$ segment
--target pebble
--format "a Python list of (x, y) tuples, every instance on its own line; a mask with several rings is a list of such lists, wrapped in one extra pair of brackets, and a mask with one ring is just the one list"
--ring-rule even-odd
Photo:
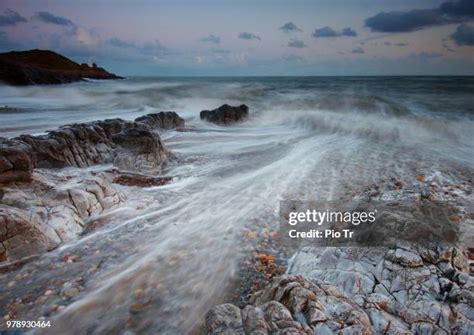
[(49, 296), (54, 292), (51, 290), (46, 290), (44, 294), (45, 296)]
[(14, 281), (10, 281), (9, 283), (8, 281), (7, 287), (12, 287), (16, 284), (15, 283)]
[(78, 289), (73, 287), (74, 288), (71, 288), (67, 289), (64, 293), (66, 297), (72, 298), (78, 295), (79, 294), (79, 290)]
[(135, 299), (140, 299), (144, 296), (144, 292), (143, 289), (136, 289), (134, 292)]

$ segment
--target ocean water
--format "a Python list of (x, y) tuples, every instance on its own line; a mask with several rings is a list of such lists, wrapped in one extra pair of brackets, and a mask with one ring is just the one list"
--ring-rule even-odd
[[(133, 78), (116, 81), (91, 81), (59, 86), (0, 87), (0, 104), (19, 110), (0, 109), (0, 136), (11, 137), (24, 133), (40, 134), (63, 124), (118, 117), (129, 120), (148, 113), (171, 110), (185, 118), (187, 131), (161, 131), (160, 135), (166, 146), (179, 158), (165, 169), (165, 174), (177, 177), (174, 182), (163, 187), (143, 189), (131, 195), (128, 205), (102, 218), (104, 226), (43, 256), (21, 270), (46, 267), (64, 253), (81, 254), (81, 266), (60, 272), (44, 271), (35, 275), (35, 284), (40, 285), (59, 275), (66, 281), (80, 276), (85, 280), (84, 288), (73, 304), (53, 319), (58, 332), (69, 330), (96, 333), (123, 332), (127, 327), (138, 333), (152, 330), (164, 335), (187, 333), (199, 326), (205, 313), (213, 304), (222, 302), (227, 293), (229, 281), (238, 275), (238, 264), (245, 253), (242, 249), (240, 234), (244, 227), (271, 225), (278, 221), (278, 201), (286, 199), (347, 199), (382, 180), (414, 181), (421, 174), (438, 182), (452, 184), (472, 179), (474, 160), (474, 77), (289, 77), (285, 78)], [(244, 103), (250, 107), (250, 118), (245, 122), (224, 128), (199, 120), (199, 111), (218, 107), (225, 103), (236, 105)], [(129, 313), (135, 302), (134, 291), (143, 288), (151, 302), (137, 314)], [(33, 307), (24, 318), (34, 320), (43, 312)], [(80, 179), (85, 175), (85, 170), (71, 168), (66, 171)], [(32, 289), (26, 287), (9, 291), (5, 299)], [(99, 273), (89, 274), (86, 269), (98, 263), (102, 264)], [(15, 275), (11, 272), (4, 281)]]

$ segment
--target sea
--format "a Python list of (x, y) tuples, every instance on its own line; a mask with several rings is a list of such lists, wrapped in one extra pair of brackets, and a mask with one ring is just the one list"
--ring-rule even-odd
[[(17, 87), (0, 86), (0, 137), (13, 137), (23, 134), (41, 134), (67, 124), (112, 118), (132, 120), (142, 115), (162, 111), (175, 111), (187, 121), (184, 129), (159, 131), (163, 144), (177, 157), (164, 168), (163, 175), (174, 176), (173, 183), (160, 187), (145, 188), (133, 192), (126, 206), (102, 217), (94, 218), (105, 222), (101, 227), (42, 256), (21, 270), (45, 269), (35, 272), (34, 283), (46, 285), (59, 274), (46, 269), (63, 254), (80, 254), (81, 263), (60, 273), (66, 283), (82, 277), (82, 292), (53, 322), (64, 329), (82, 333), (120, 333), (129, 327), (133, 333), (183, 334), (201, 328), (206, 311), (215, 304), (228, 301), (229, 283), (239, 277), (240, 262), (245, 255), (241, 231), (273, 228), (278, 220), (279, 201), (289, 199), (347, 200), (373, 186), (399, 181), (405, 184), (415, 183), (419, 175), (440, 185), (471, 183), (474, 170), (474, 77), (421, 77), (293, 77), (131, 78), (106, 81), (90, 80), (66, 85)], [(249, 108), (249, 119), (226, 127), (200, 120), (200, 110), (217, 108), (223, 104), (235, 105), (246, 104)], [(80, 177), (88, 171), (109, 168), (98, 166), (88, 170), (71, 168), (66, 172)], [(26, 319), (35, 320), (44, 312), (33, 308)], [(146, 295), (148, 303), (136, 301), (139, 294)], [(99, 263), (100, 272), (87, 271)]]

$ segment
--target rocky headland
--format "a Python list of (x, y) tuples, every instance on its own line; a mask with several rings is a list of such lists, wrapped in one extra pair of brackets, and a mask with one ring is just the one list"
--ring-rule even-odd
[(0, 81), (10, 85), (22, 86), (29, 85), (52, 84), (62, 84), (80, 81), (86, 78), (95, 79), (120, 79), (121, 77), (117, 76), (94, 64), (90, 66), (87, 64), (79, 64), (67, 58), (52, 51), (35, 49), (27, 51), (15, 51), (4, 53), (0, 53)]

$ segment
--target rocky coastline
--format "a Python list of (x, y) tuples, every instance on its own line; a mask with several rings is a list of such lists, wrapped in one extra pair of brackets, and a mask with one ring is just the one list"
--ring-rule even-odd
[[(118, 205), (126, 200), (126, 195), (113, 185), (120, 184), (149, 186), (159, 182), (164, 183), (169, 179), (154, 179), (145, 175), (160, 174), (164, 165), (173, 157), (163, 144), (157, 130), (184, 127), (184, 120), (173, 112), (161, 112), (140, 117), (133, 122), (115, 119), (68, 125), (39, 136), (23, 135), (13, 139), (0, 138), (0, 183), (1, 187), (0, 222), (0, 261), (12, 262), (56, 248), (61, 243), (77, 236), (85, 229), (85, 222), (94, 216)], [(88, 174), (79, 178), (60, 169), (68, 167), (86, 168), (94, 165), (111, 163), (119, 169), (113, 173)]]
[[(277, 226), (250, 225), (241, 233), (246, 257), (241, 263), (235, 294), (221, 304), (210, 308), (202, 325), (203, 333), (214, 334), (410, 334), (416, 333), (471, 334), (474, 328), (474, 249), (440, 245), (430, 250), (402, 244), (392, 248), (305, 248), (294, 254), (277, 243)], [(160, 136), (160, 131), (185, 128), (185, 121), (176, 112), (160, 112), (139, 117), (132, 121), (114, 119), (67, 125), (39, 136), (24, 135), (13, 138), (0, 138), (0, 272), (7, 273), (20, 267), (31, 259), (93, 230), (102, 224), (95, 218), (102, 214), (112, 214), (128, 201), (128, 187), (156, 187), (172, 182), (173, 177), (164, 175), (166, 165), (177, 158), (166, 147)], [(350, 197), (378, 197), (386, 199), (432, 199), (453, 200), (472, 193), (472, 180), (468, 179), (461, 185), (440, 185), (422, 176), (413, 181), (388, 180)], [(85, 278), (79, 277), (75, 281), (61, 282), (58, 291), (43, 287), (36, 297), (10, 299), (4, 319), (14, 319), (27, 309), (35, 308), (45, 316), (59, 314), (80, 292)], [(248, 107), (224, 105), (211, 111), (201, 111), (201, 120), (224, 126), (244, 121), (248, 116)], [(65, 253), (57, 264), (48, 264), (50, 271), (70, 271), (67, 267), (80, 261), (80, 256)], [(19, 274), (6, 285), (11, 288), (29, 277)], [(146, 304), (133, 304), (130, 313), (139, 314)], [(138, 288), (133, 293), (137, 300), (145, 300), (145, 293)], [(43, 307), (43, 303), (56, 295), (59, 302)], [(100, 262), (85, 271), (93, 273), (101, 266)], [(467, 211), (463, 219), (473, 222)], [(27, 299), (32, 306), (22, 306)], [(94, 169), (98, 164), (106, 168)]]

